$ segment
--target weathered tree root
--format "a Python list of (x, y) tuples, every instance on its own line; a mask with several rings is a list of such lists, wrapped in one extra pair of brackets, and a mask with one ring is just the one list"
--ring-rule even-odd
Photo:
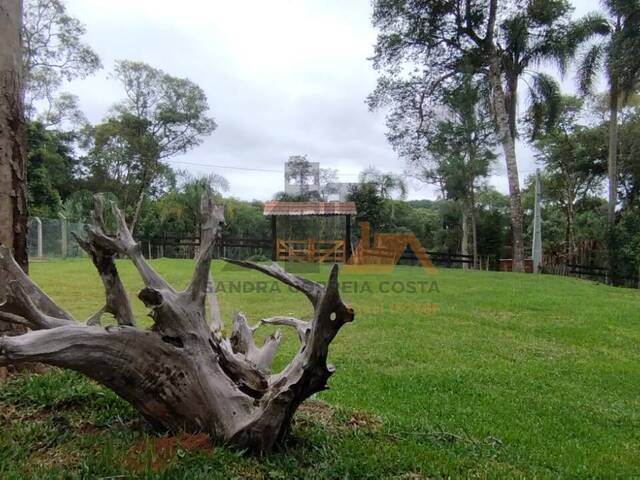
[[(25, 362), (38, 362), (78, 371), (111, 389), (134, 406), (154, 425), (175, 431), (206, 432), (217, 440), (260, 451), (270, 450), (286, 436), (293, 415), (299, 405), (312, 394), (327, 388), (327, 381), (335, 369), (327, 363), (329, 345), (342, 326), (354, 319), (354, 311), (342, 302), (338, 289), (338, 265), (333, 266), (326, 286), (286, 272), (278, 266), (231, 260), (226, 261), (262, 272), (304, 293), (314, 307), (313, 319), (308, 322), (289, 317), (265, 318), (261, 323), (290, 326), (296, 330), (301, 343), (298, 353), (283, 371), (271, 374), (270, 367), (281, 338), (279, 331), (269, 337), (261, 348), (254, 343), (254, 331), (241, 313), (235, 317), (230, 338), (222, 337), (216, 298), (210, 301), (209, 319), (206, 314), (207, 292), (212, 295), (210, 272), (211, 256), (216, 236), (224, 220), (222, 207), (214, 206), (210, 194), (203, 196), (202, 211), (207, 220), (203, 228), (202, 247), (190, 285), (183, 291), (176, 291), (147, 263), (128, 229), (121, 211), (112, 205), (118, 226), (115, 235), (107, 235), (102, 216), (102, 200), (97, 198), (93, 221), (80, 245), (89, 253), (105, 287), (106, 305), (83, 325), (59, 307), (22, 272), (6, 248), (0, 247), (0, 319), (29, 327), (32, 331), (20, 336), (0, 338), (0, 366)], [(149, 331), (136, 328), (130, 301), (120, 279), (114, 260), (116, 255), (130, 257), (146, 286), (138, 296), (150, 310), (154, 325)], [(118, 321), (118, 326), (102, 327), (99, 320), (104, 312), (111, 313)]]

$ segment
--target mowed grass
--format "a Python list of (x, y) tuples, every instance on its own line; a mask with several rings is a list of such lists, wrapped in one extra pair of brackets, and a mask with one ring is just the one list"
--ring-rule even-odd
[[(290, 442), (279, 452), (256, 458), (219, 445), (205, 451), (179, 447), (159, 464), (152, 446), (156, 436), (129, 406), (108, 391), (74, 374), (54, 370), (45, 375), (19, 378), (0, 388), (0, 478), (34, 478), (136, 476), (151, 478), (430, 478), (434, 477), (491, 478), (587, 478), (640, 477), (640, 293), (636, 290), (615, 288), (572, 278), (440, 269), (435, 276), (415, 267), (398, 267), (391, 273), (372, 275), (343, 272), (343, 298), (356, 309), (356, 321), (344, 327), (332, 345), (331, 361), (338, 367), (328, 390), (316, 396), (331, 407), (301, 412), (295, 424)], [(252, 322), (274, 314), (293, 314), (307, 319), (312, 312), (305, 297), (255, 272), (232, 270), (217, 262), (213, 268), (226, 325), (235, 311), (244, 311)], [(32, 277), (58, 302), (79, 318), (86, 318), (102, 306), (102, 287), (88, 260), (32, 264)], [(152, 265), (177, 287), (186, 286), (194, 264), (185, 260), (158, 260)], [(285, 339), (275, 366), (283, 366), (298, 348), (295, 333), (284, 329)], [(133, 299), (142, 285), (132, 267), (124, 262), (117, 264)], [(135, 309), (141, 323), (150, 325), (145, 308), (136, 300)], [(327, 268), (308, 277), (324, 281)]]

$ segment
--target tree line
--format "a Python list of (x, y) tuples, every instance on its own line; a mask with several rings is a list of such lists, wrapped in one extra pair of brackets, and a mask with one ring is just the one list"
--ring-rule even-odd
[[(528, 143), (535, 154), (543, 185), (544, 253), (574, 263), (581, 243), (606, 244), (608, 268), (617, 276), (627, 276), (639, 269), (640, 222), (637, 188), (639, 170), (636, 145), (640, 126), (640, 106), (636, 97), (638, 68), (635, 56), (640, 8), (636, 1), (605, 1), (603, 11), (574, 20), (570, 4), (564, 0), (422, 2), (417, 0), (375, 0), (372, 20), (379, 33), (372, 64), (380, 74), (376, 90), (366, 99), (370, 108), (387, 111), (388, 140), (407, 168), (404, 176), (366, 168), (350, 190), (350, 198), (358, 203), (358, 220), (366, 220), (378, 232), (413, 231), (427, 248), (472, 255), (477, 266), (481, 257), (512, 257), (514, 271), (522, 270), (530, 240), (533, 199), (531, 175), (521, 178), (515, 151), (516, 140)], [(68, 13), (62, 0), (28, 0), (24, 7), (22, 32), (27, 140), (28, 203), (30, 214), (47, 217), (62, 213), (71, 220), (81, 222), (88, 220), (94, 192), (104, 192), (119, 203), (133, 232), (142, 239), (169, 233), (179, 238), (199, 235), (198, 200), (204, 188), (211, 187), (227, 205), (229, 233), (234, 236), (268, 237), (269, 228), (259, 202), (224, 197), (230, 185), (220, 174), (197, 178), (169, 166), (165, 160), (196, 147), (216, 128), (204, 91), (194, 83), (138, 61), (118, 60), (109, 76), (121, 86), (122, 98), (93, 126), (80, 111), (77, 98), (62, 91), (65, 81), (92, 75), (102, 67), (99, 56), (83, 40), (85, 27)], [(280, 191), (273, 197), (280, 200), (329, 199), (338, 178), (335, 169), (320, 170), (320, 192), (305, 192), (306, 178), (311, 172), (306, 155), (291, 156), (291, 174), (302, 187), (295, 198)], [(437, 186), (440, 198), (429, 201), (406, 201), (407, 177)], [(547, 65), (553, 65), (561, 76), (573, 65), (579, 97), (564, 95)], [(489, 177), (504, 160), (510, 190), (506, 197), (489, 186)], [(593, 91), (598, 73), (604, 73), (606, 92)]]
[[(371, 109), (387, 108), (388, 139), (416, 177), (437, 184), (445, 197), (459, 200), (464, 206), (466, 222), (473, 232), (476, 184), (486, 177), (498, 151), (504, 158), (509, 188), (510, 230), (514, 271), (524, 268), (526, 225), (524, 221), (523, 196), (515, 146), (518, 139), (534, 146), (551, 193), (565, 213), (566, 253), (570, 258), (575, 252), (575, 215), (588, 196), (595, 207), (601, 194), (599, 188), (604, 175), (608, 189), (605, 241), (607, 245), (609, 278), (616, 278), (629, 232), (625, 230), (637, 207), (628, 194), (631, 159), (621, 132), (628, 127), (632, 116), (623, 119), (620, 112), (629, 106), (638, 85), (640, 63), (637, 53), (640, 40), (640, 4), (635, 0), (603, 0), (602, 11), (574, 19), (571, 4), (565, 0), (455, 0), (451, 1), (375, 0), (373, 4), (373, 25), (379, 30), (372, 64), (380, 74), (377, 87), (368, 99)], [(562, 95), (556, 78), (547, 72), (551, 65), (562, 76), (573, 66), (577, 72), (576, 85), (583, 98), (591, 98), (598, 106), (591, 108), (591, 122), (580, 123), (576, 101)], [(601, 73), (608, 87), (599, 97), (593, 93), (593, 86)], [(602, 172), (601, 154), (604, 145), (606, 169)], [(604, 104), (604, 119), (596, 113)], [(571, 137), (567, 144), (561, 139)]]

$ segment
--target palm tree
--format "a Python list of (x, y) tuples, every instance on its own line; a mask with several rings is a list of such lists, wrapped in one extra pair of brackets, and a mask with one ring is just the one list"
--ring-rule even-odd
[[(529, 0), (524, 8), (517, 10), (500, 23), (495, 42), (495, 63), (492, 87), (498, 94), (494, 104), (496, 119), (502, 138), (503, 144), (509, 144), (505, 149), (510, 196), (513, 243), (513, 271), (524, 271), (523, 229), (522, 224), (522, 207), (514, 142), (518, 135), (517, 122), (518, 91), (521, 81), (526, 85), (530, 98), (534, 121), (534, 133), (545, 124), (549, 126), (554, 123), (561, 103), (560, 89), (554, 78), (547, 74), (532, 69), (543, 64), (555, 64), (563, 75), (566, 70), (568, 63), (577, 53), (578, 47), (602, 30), (601, 20), (594, 16), (587, 16), (575, 21), (570, 20), (571, 7), (566, 1)], [(498, 83), (495, 73), (499, 70), (503, 85)], [(504, 96), (504, 111), (500, 101), (499, 96)]]
[(608, 81), (609, 112), (608, 179), (609, 188), (608, 209), (608, 253), (609, 281), (615, 281), (616, 263), (615, 226), (618, 184), (617, 161), (618, 133), (618, 110), (635, 88), (640, 80), (640, 60), (638, 53), (640, 46), (640, 3), (636, 0), (603, 0), (607, 17), (597, 17), (601, 23), (600, 38), (587, 49), (580, 60), (578, 70), (579, 89), (585, 94), (591, 94), (595, 78), (603, 72)]

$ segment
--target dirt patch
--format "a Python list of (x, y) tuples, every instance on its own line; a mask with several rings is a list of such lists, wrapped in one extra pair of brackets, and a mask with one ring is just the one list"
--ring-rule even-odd
[(155, 473), (163, 471), (175, 463), (180, 453), (185, 451), (192, 452), (199, 452), (209, 454), (213, 452), (213, 450), (209, 436), (205, 434), (188, 434), (184, 433), (177, 436), (171, 436), (155, 438), (152, 437), (144, 440), (133, 446), (129, 451), (125, 460), (125, 464), (132, 471), (137, 472), (141, 472), (149, 470)]
[(301, 405), (296, 412), (295, 418), (295, 422), (300, 425), (305, 426), (316, 424), (321, 424), (330, 427), (336, 425), (336, 415), (334, 407), (325, 402), (317, 400), (308, 400)]
[(377, 416), (373, 414), (359, 411), (354, 411), (349, 417), (346, 423), (346, 427), (353, 430), (358, 429), (364, 429), (372, 431), (378, 431), (382, 425), (381, 419)]
[(364, 430), (375, 431), (379, 430), (382, 425), (380, 418), (373, 414), (361, 411), (354, 411), (350, 412), (345, 416), (338, 413), (334, 407), (325, 402), (317, 400), (308, 400), (302, 404), (296, 412), (295, 423), (299, 426), (304, 427), (322, 425), (330, 429), (337, 430)]

